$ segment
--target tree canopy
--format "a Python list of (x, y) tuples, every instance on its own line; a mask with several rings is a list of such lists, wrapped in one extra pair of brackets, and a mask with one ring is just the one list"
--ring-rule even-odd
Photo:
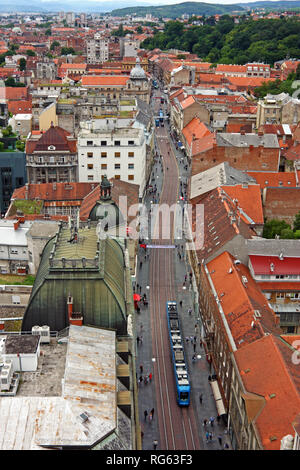
[(271, 64), (286, 57), (300, 57), (300, 21), (296, 19), (262, 19), (255, 21), (247, 17), (241, 18), (239, 24), (235, 24), (233, 18), (224, 14), (216, 25), (213, 17), (202, 18), (203, 25), (184, 24), (179, 21), (170, 21), (166, 23), (163, 32), (158, 32), (144, 41), (140, 46), (149, 49), (159, 48), (163, 50), (174, 48), (197, 54), (203, 60), (220, 63), (242, 64), (259, 61)]

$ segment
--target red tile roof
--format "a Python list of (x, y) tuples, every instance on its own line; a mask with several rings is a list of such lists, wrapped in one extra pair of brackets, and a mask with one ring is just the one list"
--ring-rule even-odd
[(263, 224), (264, 222), (262, 202), (261, 197), (260, 186), (253, 184), (245, 186), (240, 184), (241, 185), (227, 186), (223, 186), (222, 188), (225, 193), (230, 197), (232, 201), (236, 201), (237, 207), (241, 208), (243, 211), (238, 211), (243, 219), (247, 223), (251, 223), (247, 217), (244, 217), (243, 212), (245, 212), (255, 224)]
[[(230, 213), (235, 213), (235, 207), (231, 202), (222, 198), (222, 188), (217, 188), (206, 195), (193, 199), (193, 206), (201, 202), (204, 213), (200, 210), (198, 214), (196, 211), (192, 214), (192, 220), (191, 224), (193, 233), (196, 237), (198, 248), (196, 248), (197, 252), (197, 256), (200, 262), (204, 259), (211, 258), (215, 253), (220, 252), (227, 243), (231, 241), (237, 236), (249, 239), (255, 234), (248, 224), (241, 219), (238, 225), (238, 220), (231, 221)], [(202, 229), (204, 232), (197, 232)]]
[(73, 138), (69, 139), (70, 133), (58, 126), (52, 126), (45, 132), (44, 132), (38, 140), (34, 139), (28, 139), (26, 145), (26, 153), (32, 153), (35, 151), (43, 151), (48, 150), (48, 146), (54, 146), (56, 151), (68, 151), (71, 153), (76, 153), (77, 149), (77, 140)]
[(112, 86), (110, 87), (120, 86), (124, 87), (129, 79), (129, 78), (130, 77), (121, 75), (117, 76), (116, 75), (110, 76), (102, 76), (98, 75), (100, 76), (83, 76), (82, 79), (82, 86)]
[[(39, 199), (45, 201), (74, 201), (83, 200), (96, 186), (98, 187), (96, 183), (91, 183), (73, 182), (71, 183), (50, 183), (32, 184), (28, 184), (28, 188), (27, 199), (30, 200)], [(26, 199), (26, 186), (15, 189), (11, 199)]]
[(291, 282), (283, 281), (285, 282), (273, 281), (263, 282), (257, 281), (261, 290), (266, 292), (277, 291), (287, 291), (296, 292), (300, 290), (300, 282)]
[(262, 189), (265, 187), (296, 187), (296, 179), (295, 172), (261, 172), (247, 171), (248, 174), (255, 179)]
[(300, 144), (297, 144), (299, 145), (291, 146), (288, 150), (284, 151), (283, 157), (284, 156), (287, 160), (294, 160), (292, 161), (300, 160)]
[(234, 353), (237, 364), (246, 390), (251, 393), (264, 398), (264, 404), (255, 418), (255, 427), (257, 428), (264, 450), (279, 450), (282, 438), (289, 434), (294, 435), (294, 430), (292, 424), (299, 413), (300, 405), (300, 400), (299, 391), (296, 386), (294, 378), (297, 373), (296, 367), (291, 362), (292, 351), (279, 340), (274, 338), (273, 335), (268, 335), (240, 349)]
[[(133, 184), (112, 178), (109, 180), (112, 184), (111, 195), (112, 199), (117, 205), (123, 214), (124, 220), (128, 219), (128, 223), (136, 217), (135, 215), (129, 216), (128, 213), (129, 208), (135, 204), (138, 204), (139, 198), (139, 185)], [(92, 209), (100, 198), (100, 185), (98, 184), (93, 191), (90, 192), (83, 200), (80, 210), (80, 220), (87, 220)], [(123, 208), (120, 204), (120, 196), (127, 196), (127, 214), (123, 213)]]
[[(222, 309), (233, 338), (237, 349), (242, 349), (246, 345), (263, 337), (266, 332), (281, 332), (277, 325), (278, 321), (274, 312), (269, 306), (267, 301), (257, 284), (251, 276), (249, 270), (245, 265), (241, 264), (236, 265), (234, 257), (225, 251), (207, 264), (207, 268), (216, 292), (221, 302)], [(260, 317), (255, 316), (255, 311), (259, 311)]]
[(249, 255), (249, 259), (252, 265), (255, 275), (300, 275), (300, 252), (298, 257), (285, 257), (281, 260), (278, 256)]
[(189, 146), (191, 146), (193, 140), (197, 139), (201, 139), (204, 137), (210, 136), (212, 134), (203, 122), (201, 122), (199, 118), (195, 117), (183, 128), (182, 133), (184, 136)]
[(237, 73), (246, 73), (247, 71), (247, 67), (244, 65), (238, 65), (218, 64), (216, 68), (215, 67), (216, 72)]
[(12, 99), (13, 100), (20, 100), (27, 99), (28, 97), (28, 87), (0, 87), (0, 98), (3, 98), (8, 100)]
[(30, 100), (15, 100), (17, 101), (10, 100), (8, 103), (8, 111), (12, 113), (13, 115), (18, 114), (24, 114), (31, 113), (32, 111), (32, 101)]

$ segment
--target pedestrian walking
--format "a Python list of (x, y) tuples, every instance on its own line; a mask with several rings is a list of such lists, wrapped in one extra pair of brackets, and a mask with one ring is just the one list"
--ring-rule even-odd
[(212, 428), (214, 425), (214, 417), (210, 417), (210, 420), (209, 420)]
[(192, 309), (190, 307), (188, 310), (189, 315), (193, 314), (192, 313)]
[(148, 383), (148, 377), (146, 374), (144, 377), (144, 384), (147, 385)]
[(211, 442), (212, 440), (213, 434), (211, 433), (213, 432), (209, 432), (209, 438)]
[(226, 442), (224, 445), (224, 449), (229, 449), (229, 446)]
[(139, 379), (139, 384), (141, 385), (143, 381), (143, 376), (140, 376)]
[(194, 340), (194, 336), (190, 336), (190, 338), (191, 344), (192, 344)]
[(150, 411), (149, 418), (151, 422), (154, 416), (154, 408), (152, 408), (152, 410)]
[(193, 350), (195, 354), (196, 348), (196, 344), (194, 341), (193, 346)]
[(206, 417), (203, 421), (203, 426), (205, 427), (207, 424), (208, 420)]
[(143, 343), (143, 335), (140, 335), (140, 342), (142, 346)]
[(140, 368), (140, 372), (143, 373), (143, 365), (141, 363)]
[(201, 405), (203, 400), (203, 395), (202, 392), (199, 396), (199, 399)]
[(222, 436), (219, 435), (218, 437), (218, 441), (221, 447), (222, 447)]
[(148, 414), (147, 410), (144, 411), (144, 415), (145, 421), (146, 421)]
[(206, 443), (210, 442), (209, 441), (209, 432), (207, 431), (205, 435), (206, 437)]
[(192, 358), (192, 362), (195, 363), (196, 361), (196, 354), (193, 354)]
[(180, 306), (181, 308), (182, 306), (182, 300), (179, 302)]
[(218, 425), (220, 422), (220, 416), (219, 414), (216, 418)]
[(137, 337), (137, 345), (139, 345), (139, 344), (140, 339), (138, 335)]
[(152, 378), (152, 374), (150, 371), (148, 378), (149, 376), (149, 381), (151, 384)]
[(189, 341), (189, 337), (187, 335), (186, 339), (186, 343), (190, 342)]
[(153, 449), (156, 450), (157, 448), (158, 442), (155, 438), (155, 440), (153, 440)]

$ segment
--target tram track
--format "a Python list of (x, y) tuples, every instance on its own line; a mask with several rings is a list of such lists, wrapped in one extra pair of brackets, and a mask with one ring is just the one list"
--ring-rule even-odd
[[(176, 300), (175, 282), (174, 275), (175, 265), (174, 252), (171, 248), (164, 249), (152, 249), (150, 261), (150, 307), (153, 355), (156, 361), (154, 366), (155, 378), (155, 387), (160, 438), (160, 449), (171, 450), (192, 450), (199, 449), (199, 443), (198, 432), (192, 406), (184, 409), (177, 405), (174, 376), (171, 358), (165, 303), (169, 300)], [(179, 187), (179, 171), (166, 128), (160, 128), (157, 132), (157, 142), (163, 165), (164, 179), (159, 204), (166, 204), (170, 206), (177, 204)], [(155, 222), (154, 237), (153, 243), (170, 245), (173, 240), (175, 218), (171, 223), (169, 239), (165, 240), (156, 235), (163, 234), (163, 225), (166, 221), (159, 217)]]

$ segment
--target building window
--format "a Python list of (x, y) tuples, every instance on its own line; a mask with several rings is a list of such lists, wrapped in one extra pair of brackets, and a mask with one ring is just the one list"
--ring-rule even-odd
[(120, 164), (115, 164), (115, 169), (120, 169)]
[(107, 156), (107, 152), (101, 152), (101, 158), (106, 158)]
[(93, 141), (87, 141), (87, 146), (93, 146)]
[(94, 180), (94, 176), (92, 175), (88, 175), (88, 181), (93, 181)]
[(128, 152), (128, 157), (134, 157), (134, 152)]
[(89, 169), (93, 169), (93, 164), (88, 164), (87, 167)]
[(120, 179), (120, 175), (115, 175), (114, 178), (119, 180)]
[(101, 164), (101, 168), (102, 170), (106, 170), (107, 168), (107, 164)]
[(114, 156), (116, 157), (114, 158), (120, 158), (120, 152), (115, 152)]
[(129, 142), (128, 140), (128, 145), (134, 145), (134, 141), (130, 140)]
[(134, 164), (130, 163), (129, 165), (128, 163), (128, 169), (134, 169)]
[(116, 146), (120, 146), (120, 141), (114, 141), (114, 145)]
[(93, 156), (93, 152), (88, 152), (87, 155), (88, 158), (92, 158)]
[(130, 181), (134, 180), (134, 175), (128, 175), (128, 180), (132, 180)]
[(101, 141), (101, 146), (107, 146), (107, 141)]

